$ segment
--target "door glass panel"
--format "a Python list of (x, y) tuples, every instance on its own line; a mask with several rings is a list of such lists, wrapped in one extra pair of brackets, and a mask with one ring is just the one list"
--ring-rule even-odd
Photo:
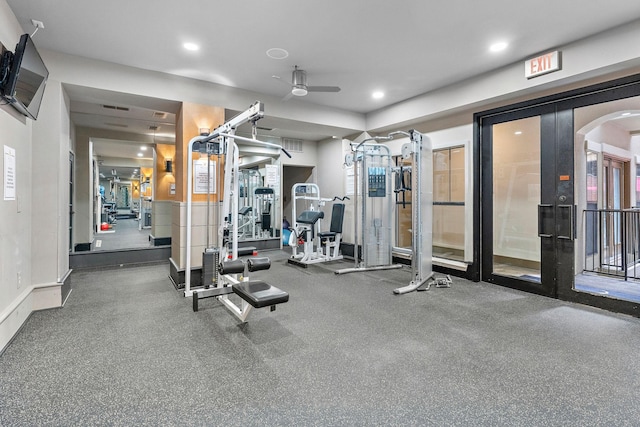
[(540, 202), (540, 116), (527, 118), (493, 125), (493, 143), (492, 147), (493, 173), (493, 273), (503, 275), (516, 277), (526, 280), (540, 282), (540, 237), (538, 237), (538, 206)]
[(600, 250), (599, 243), (599, 234), (598, 222), (601, 220), (598, 214), (598, 192), (599, 187), (598, 168), (598, 154), (587, 149), (586, 156), (586, 208), (584, 216), (585, 226), (585, 267), (590, 270), (594, 270), (599, 264), (599, 256)]
[(640, 278), (640, 208), (640, 168), (636, 165), (640, 150), (640, 137), (637, 133), (637, 118), (640, 114), (640, 97), (632, 97), (574, 109), (575, 149), (575, 166), (586, 164), (586, 181), (581, 180), (576, 182), (575, 194), (582, 195), (576, 202), (578, 215), (574, 290), (595, 295), (640, 303), (640, 288), (637, 283)]

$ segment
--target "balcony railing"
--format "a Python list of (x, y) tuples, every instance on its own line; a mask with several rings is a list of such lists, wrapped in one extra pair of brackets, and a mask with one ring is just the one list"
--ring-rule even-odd
[(587, 208), (584, 212), (585, 236), (585, 258), (584, 271), (597, 273), (620, 277), (626, 279), (640, 279), (640, 209), (629, 209), (619, 210), (605, 209), (597, 210)]

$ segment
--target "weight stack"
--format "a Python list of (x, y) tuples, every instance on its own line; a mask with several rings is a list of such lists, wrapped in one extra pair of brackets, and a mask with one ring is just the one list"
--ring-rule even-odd
[(220, 262), (220, 252), (218, 248), (208, 248), (203, 252), (202, 265), (202, 282), (205, 288), (213, 287), (217, 286), (218, 280), (218, 274), (217, 267)]

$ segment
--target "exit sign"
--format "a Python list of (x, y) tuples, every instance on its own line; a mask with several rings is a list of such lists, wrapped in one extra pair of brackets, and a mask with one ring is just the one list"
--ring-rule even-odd
[(525, 77), (529, 79), (545, 74), (557, 71), (561, 69), (560, 51), (553, 51), (525, 61)]

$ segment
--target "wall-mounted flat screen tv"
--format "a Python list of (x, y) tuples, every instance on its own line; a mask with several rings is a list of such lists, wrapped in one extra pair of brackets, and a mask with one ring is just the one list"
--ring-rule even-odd
[(21, 113), (32, 119), (37, 119), (46, 83), (49, 73), (29, 34), (22, 35), (14, 53), (7, 51), (2, 55), (0, 74), (0, 93), (5, 100)]

